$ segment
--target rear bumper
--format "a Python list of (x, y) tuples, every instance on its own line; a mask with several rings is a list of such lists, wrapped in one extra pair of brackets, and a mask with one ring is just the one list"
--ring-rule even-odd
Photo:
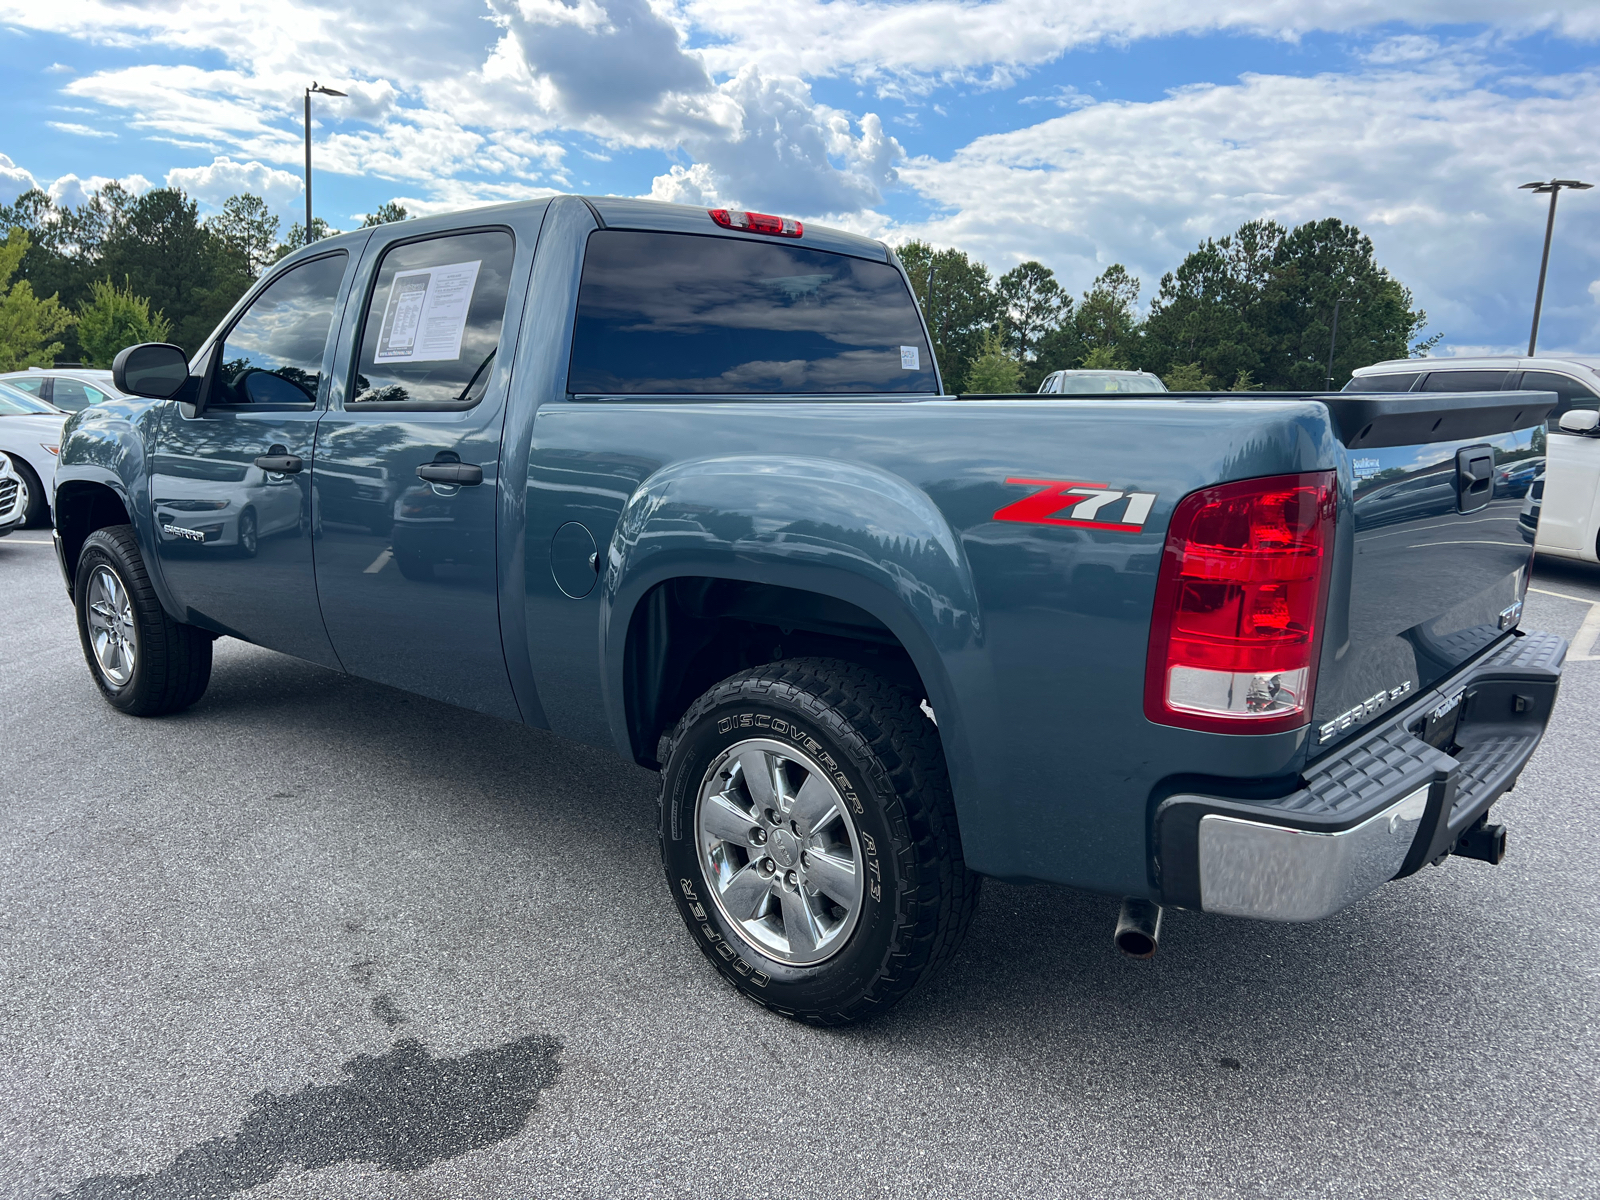
[(1567, 643), (1552, 633), (1513, 636), (1376, 727), (1308, 767), (1300, 789), (1271, 800), (1245, 800), (1186, 792), (1166, 797), (1155, 810), (1155, 842), (1163, 903), (1207, 911), (1279, 921), (1309, 921), (1336, 913), (1382, 885), (1447, 855), (1457, 840), (1514, 783), (1541, 739), (1557, 694)]

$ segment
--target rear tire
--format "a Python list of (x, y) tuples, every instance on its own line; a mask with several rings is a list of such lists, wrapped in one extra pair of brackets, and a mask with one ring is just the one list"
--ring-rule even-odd
[(953, 956), (977, 907), (980, 879), (966, 869), (939, 734), (911, 696), (861, 666), (838, 660), (796, 659), (743, 671), (716, 685), (692, 704), (666, 742), (660, 801), (660, 837), (668, 884), (692, 937), (729, 983), (774, 1012), (814, 1025), (841, 1025), (865, 1019), (891, 1008)]
[(74, 593), (80, 639), (90, 671), (104, 698), (117, 709), (135, 716), (155, 716), (179, 711), (197, 702), (208, 686), (212, 663), (212, 636), (201, 629), (174, 621), (161, 606), (149, 578), (131, 525), (98, 529), (86, 539), (76, 568)]

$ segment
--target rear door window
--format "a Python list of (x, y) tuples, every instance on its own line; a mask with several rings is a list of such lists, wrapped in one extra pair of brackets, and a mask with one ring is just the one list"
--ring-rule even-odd
[(1600, 409), (1600, 396), (1579, 380), (1567, 375), (1543, 371), (1528, 371), (1523, 373), (1520, 390), (1551, 391), (1556, 393), (1560, 402), (1549, 414), (1547, 426), (1550, 430), (1557, 430), (1560, 416), (1571, 409)]
[(99, 389), (75, 379), (57, 377), (54, 381), (50, 401), (58, 407), (71, 412), (77, 412), (87, 407), (103, 402), (107, 397)]
[(573, 395), (721, 395), (937, 392), (938, 381), (917, 308), (899, 271), (890, 264), (787, 244), (717, 236), (606, 230), (589, 237), (579, 294), (568, 388)]
[(1496, 371), (1466, 370), (1437, 370), (1430, 373), (1424, 381), (1421, 390), (1429, 392), (1472, 392), (1501, 390), (1509, 377), (1510, 372), (1502, 370)]
[(210, 406), (289, 409), (313, 405), (317, 398), (325, 352), (348, 256), (340, 252), (294, 266), (272, 281), (260, 292), (224, 339)]
[(1343, 390), (1347, 392), (1382, 393), (1411, 391), (1421, 372), (1403, 372), (1388, 374), (1376, 374), (1352, 377)]
[(487, 389), (506, 314), (515, 247), (511, 233), (498, 229), (445, 235), (396, 245), (386, 249), (366, 308), (355, 389), (347, 407), (440, 410), (466, 409), (478, 404)]

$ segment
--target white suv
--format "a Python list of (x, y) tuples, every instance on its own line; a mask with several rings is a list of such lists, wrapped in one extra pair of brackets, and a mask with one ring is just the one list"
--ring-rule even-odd
[(1600, 357), (1541, 357), (1493, 356), (1472, 358), (1390, 360), (1357, 370), (1344, 391), (1357, 392), (1539, 390), (1555, 392), (1561, 402), (1549, 414), (1544, 473), (1531, 481), (1524, 510), (1524, 524), (1536, 523), (1535, 547), (1540, 553), (1600, 563)]

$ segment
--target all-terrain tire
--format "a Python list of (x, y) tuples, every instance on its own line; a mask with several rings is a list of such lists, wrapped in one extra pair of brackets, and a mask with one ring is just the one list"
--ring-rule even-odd
[[(740, 991), (776, 1013), (814, 1025), (831, 1026), (860, 1021), (889, 1009), (953, 957), (976, 910), (981, 879), (965, 867), (948, 775), (937, 728), (920, 709), (917, 699), (864, 667), (836, 659), (793, 659), (743, 671), (712, 687), (691, 706), (661, 747), (660, 840), (669, 888), (692, 937), (716, 968)], [(716, 900), (695, 814), (708, 787), (728, 787), (727, 756), (741, 746), (774, 743), (823, 768), (857, 829), (863, 889), (856, 921), (836, 951), (822, 961), (794, 964), (761, 949)]]
[[(80, 641), (91, 673), (105, 700), (126, 714), (144, 717), (173, 713), (193, 705), (205, 692), (211, 674), (213, 637), (203, 630), (173, 620), (162, 607), (152, 585), (131, 525), (98, 529), (85, 540), (76, 569), (74, 595)], [(109, 571), (126, 594), (132, 631), (131, 672), (125, 680), (114, 678), (98, 658), (92, 640), (89, 616), (92, 585), (97, 571)]]

